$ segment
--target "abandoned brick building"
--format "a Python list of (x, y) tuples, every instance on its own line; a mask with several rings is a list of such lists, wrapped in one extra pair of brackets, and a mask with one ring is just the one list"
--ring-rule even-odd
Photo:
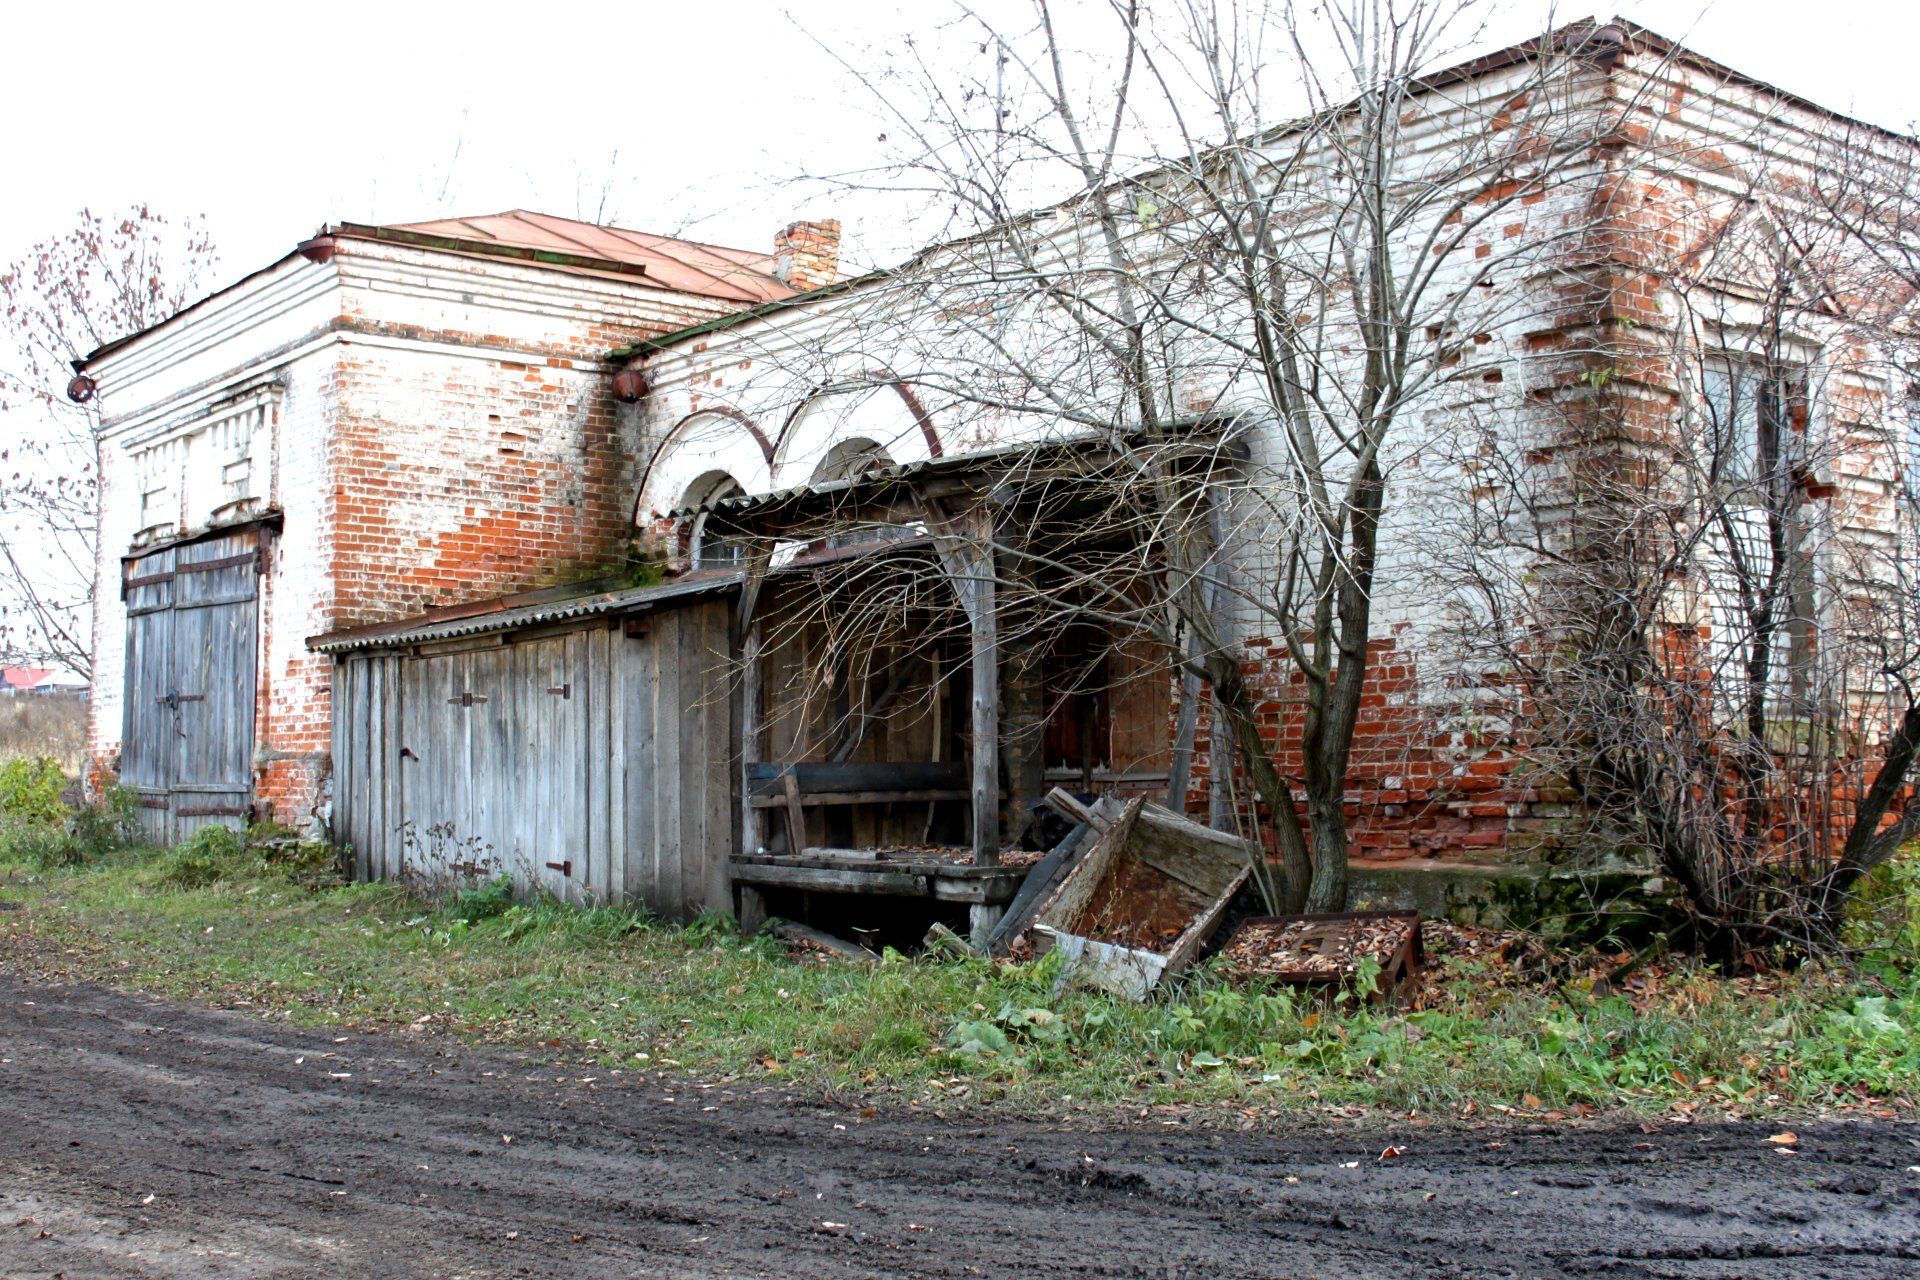
[[(1018, 879), (998, 854), (1023, 834), (1025, 803), (1050, 784), (1149, 793), (1226, 824), (1247, 801), (1227, 788), (1208, 695), (1149, 646), (1098, 639), (1100, 678), (1055, 688), (1043, 656), (1024, 661), (993, 593), (996, 513), (1057, 501), (1068, 542), (1088, 478), (1115, 464), (1125, 414), (1108, 431), (1006, 411), (1005, 396), (955, 390), (987, 367), (950, 328), (955, 316), (1009, 326), (992, 300), (936, 302), (925, 281), (973, 248), (936, 245), (902, 270), (836, 280), (833, 224), (791, 228), (776, 258), (521, 215), (401, 228), (338, 227), (182, 316), (90, 359), (110, 442), (98, 607), (94, 760), (172, 810), (171, 831), (244, 810), (327, 821), (365, 874), (441, 879), (500, 873), (575, 901), (640, 900), (666, 912), (759, 907), (761, 896), (829, 890), (993, 907)], [(1515, 867), (1550, 853), (1569, 801), (1519, 770), (1509, 734), (1475, 725), (1475, 706), (1446, 708), (1443, 595), (1420, 557), (1462, 522), (1446, 496), (1481, 464), (1467, 445), (1487, 422), (1549, 431), (1679, 400), (1669, 370), (1623, 374), (1616, 337), (1669, 323), (1667, 264), (1730, 225), (1715, 209), (1752, 204), (1753, 162), (1863, 127), (1624, 23), (1500, 51), (1432, 79), (1424, 155), (1444, 155), (1549, 91), (1613, 119), (1574, 183), (1488, 195), (1451, 248), (1461, 286), (1522, 300), (1495, 322), (1431, 334), (1465, 376), (1441, 381), (1397, 470), (1347, 802), (1362, 867)], [(1793, 338), (1824, 390), (1796, 421), (1851, 442), (1820, 479), (1841, 525), (1882, 520), (1902, 462), (1886, 427), (1901, 399), (1825, 349), (1816, 325)], [(1210, 351), (1185, 348), (1172, 383), (1181, 427), (1216, 471), (1255, 475), (1277, 439)], [(904, 606), (888, 644), (912, 659), (850, 675), (828, 635), (838, 612), (932, 581), (950, 591), (941, 640), (915, 646), (918, 617)], [(1221, 610), (1244, 675), (1261, 693), (1258, 731), (1286, 774), (1299, 713), (1285, 642), (1254, 608)], [(214, 714), (237, 716), (219, 794), (147, 745)], [(238, 710), (217, 706), (165, 637), (228, 626)], [(1731, 386), (1744, 376), (1733, 335), (1753, 328), (1749, 298), (1722, 288), (1694, 364)], [(858, 869), (812, 849), (965, 846), (971, 861)], [(1253, 535), (1221, 538), (1218, 556), (1245, 582), (1272, 576)], [(635, 536), (653, 573), (566, 590), (614, 565)], [(210, 601), (233, 622), (185, 620)], [(1875, 132), (1863, 148), (1910, 145)], [(1524, 451), (1551, 467), (1557, 445)]]
[(637, 441), (623, 436), (613, 410), (611, 347), (792, 294), (833, 276), (833, 228), (804, 224), (783, 235), (773, 253), (731, 249), (518, 211), (401, 226), (330, 225), (279, 259), (159, 325), (93, 352), (79, 372), (103, 419), (102, 521), (94, 629), (98, 665), (89, 741), (94, 770), (138, 789), (151, 830), (163, 837), (248, 814), (304, 825), (325, 809), (331, 740), (331, 662), (307, 650), (309, 636), (495, 594), (585, 578), (619, 565), (625, 555)]

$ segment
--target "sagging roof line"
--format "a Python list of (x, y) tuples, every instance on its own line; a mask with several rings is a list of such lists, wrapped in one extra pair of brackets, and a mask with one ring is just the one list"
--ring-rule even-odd
[[(1130, 428), (1030, 441), (915, 461), (866, 467), (848, 476), (831, 481), (798, 485), (756, 494), (738, 494), (672, 510), (666, 516), (680, 521), (703, 513), (719, 512), (737, 518), (807, 498), (822, 498), (937, 476), (1008, 467), (1027, 461), (1037, 462), (1050, 455), (1071, 456), (1136, 445), (1142, 434)], [(1237, 430), (1243, 420), (1235, 416), (1206, 415), (1163, 424), (1163, 429), (1190, 439), (1213, 438), (1215, 450), (1223, 457), (1241, 457)]]

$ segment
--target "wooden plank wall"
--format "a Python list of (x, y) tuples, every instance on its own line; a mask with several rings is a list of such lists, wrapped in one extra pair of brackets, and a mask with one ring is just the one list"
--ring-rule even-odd
[(729, 601), (710, 601), (664, 610), (624, 625), (598, 620), (566, 629), (406, 653), (345, 654), (335, 662), (335, 835), (354, 850), (355, 873), (367, 878), (404, 878), (436, 891), (506, 873), (521, 893), (544, 891), (578, 905), (631, 902), (677, 918), (732, 906), (727, 858), (738, 842)]

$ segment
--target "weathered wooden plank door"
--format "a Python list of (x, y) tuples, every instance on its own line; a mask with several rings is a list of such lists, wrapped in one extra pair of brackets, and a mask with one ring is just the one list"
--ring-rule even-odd
[(252, 816), (260, 532), (251, 530), (165, 549), (127, 563), (124, 586), (128, 607), (128, 642), (121, 778), (139, 794), (144, 831), (152, 838), (170, 843), (209, 823), (242, 827)]
[(410, 872), (429, 884), (470, 883), (504, 873), (521, 893), (547, 891), (569, 901), (583, 901), (589, 868), (586, 638), (578, 632), (520, 643), (406, 658), (402, 695), (402, 802)]
[(587, 673), (585, 634), (576, 632), (518, 644), (516, 718), (509, 755), (501, 760), (507, 791), (522, 806), (516, 828), (520, 853), (529, 869), (531, 884), (566, 901), (583, 904), (590, 873), (587, 833)]

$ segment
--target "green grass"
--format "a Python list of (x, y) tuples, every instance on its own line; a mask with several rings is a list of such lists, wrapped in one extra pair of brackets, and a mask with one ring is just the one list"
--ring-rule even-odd
[(391, 885), (326, 885), (306, 865), (264, 860), (240, 840), (181, 852), (121, 851), (79, 868), (0, 859), (0, 897), (22, 904), (0, 914), (0, 963), (275, 1012), (306, 1024), (408, 1027), (558, 1050), (625, 1069), (682, 1070), (710, 1079), (794, 1081), (850, 1093), (1030, 1106), (1198, 1104), (1258, 1117), (1338, 1108), (1447, 1117), (1610, 1110), (1754, 1115), (1851, 1107), (1912, 1110), (1920, 1083), (1920, 980), (1904, 962), (1847, 972), (1824, 968), (1735, 982), (1687, 965), (1666, 969), (1633, 997), (1593, 998), (1583, 980), (1533, 984), (1459, 965), (1430, 987), (1429, 1008), (1399, 1013), (1301, 1003), (1286, 992), (1233, 986), (1204, 971), (1144, 1006), (1063, 984), (1055, 965), (890, 957), (870, 968), (794, 959), (772, 939), (739, 937), (723, 920), (675, 927), (628, 912), (519, 903), (482, 889), (436, 908)]

